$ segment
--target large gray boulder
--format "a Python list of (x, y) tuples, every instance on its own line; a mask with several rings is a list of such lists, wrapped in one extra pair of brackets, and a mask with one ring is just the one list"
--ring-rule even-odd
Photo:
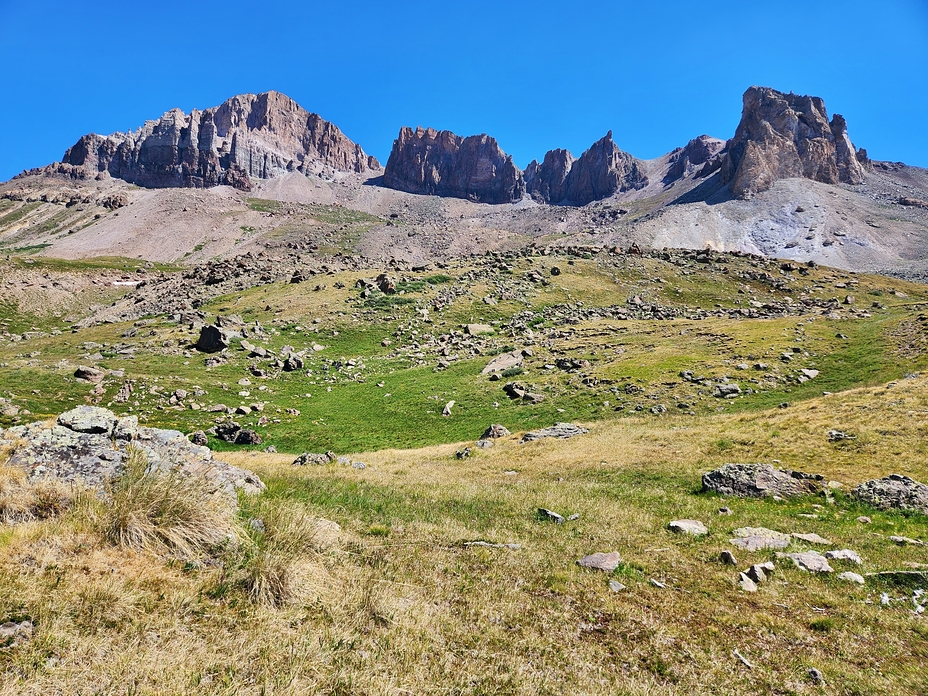
[(863, 483), (852, 490), (852, 495), (862, 501), (881, 509), (898, 509), (918, 512), (928, 515), (928, 486), (903, 475), (892, 474), (884, 478), (872, 480)]
[(185, 476), (201, 476), (211, 484), (212, 492), (234, 501), (237, 489), (252, 494), (264, 490), (265, 486), (258, 476), (252, 472), (215, 459), (207, 447), (195, 445), (180, 431), (141, 427), (134, 416), (120, 418), (110, 411), (99, 407), (81, 406), (62, 414), (54, 425), (38, 422), (0, 430), (0, 447), (12, 450), (7, 465), (22, 468), (29, 480), (54, 479), (102, 490), (108, 481), (122, 471), (130, 447), (136, 447), (144, 453), (151, 468), (164, 471), (173, 470)]
[(784, 469), (777, 469), (768, 464), (754, 463), (729, 463), (715, 470), (705, 473), (702, 478), (703, 490), (741, 497), (767, 497), (772, 496), (791, 497), (816, 493), (822, 490), (824, 477), (820, 475), (811, 474)]

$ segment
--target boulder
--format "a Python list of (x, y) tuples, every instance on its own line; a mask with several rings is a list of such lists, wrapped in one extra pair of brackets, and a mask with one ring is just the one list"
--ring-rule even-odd
[(806, 552), (785, 554), (781, 553), (776, 554), (778, 558), (789, 558), (801, 570), (809, 572), (828, 573), (834, 572), (829, 564), (827, 558), (823, 555), (815, 551), (810, 551)]
[(110, 435), (114, 430), (117, 420), (112, 412), (103, 408), (92, 406), (79, 406), (59, 415), (57, 419), (57, 424), (78, 433), (105, 434)]
[(293, 466), (320, 465), (328, 464), (335, 461), (334, 454), (330, 452), (326, 453), (307, 453), (309, 452), (300, 454), (292, 463)]
[(702, 478), (703, 491), (708, 491), (742, 497), (766, 497), (770, 496), (791, 497), (815, 493), (822, 491), (824, 476), (783, 469), (775, 469), (772, 465), (756, 463), (729, 463), (715, 470), (705, 473)]
[(514, 164), (511, 157), (503, 152), (495, 139), (485, 134), (463, 138), (449, 131), (403, 127), (395, 141), (384, 171), (383, 186), (411, 193), (455, 197), (483, 203), (499, 204), (519, 201), (526, 191), (522, 173)]
[(504, 426), (500, 424), (491, 424), (484, 432), (480, 438), (481, 440), (496, 439), (510, 436), (511, 432)]
[(881, 509), (899, 509), (917, 512), (928, 515), (928, 486), (906, 476), (897, 474), (892, 474), (884, 478), (867, 481), (854, 488), (851, 493), (855, 498)]
[(766, 87), (751, 87), (744, 93), (742, 118), (734, 136), (728, 143), (721, 159), (721, 182), (728, 184), (735, 197), (746, 198), (769, 188), (775, 181), (785, 178), (802, 177), (830, 184), (861, 184), (864, 179), (864, 169), (847, 134), (847, 124), (843, 117), (836, 115), (829, 122), (823, 99), (816, 97), (785, 94)]
[(581, 567), (609, 572), (614, 571), (621, 562), (621, 555), (617, 552), (599, 552), (580, 558), (577, 562)]
[(503, 353), (494, 357), (482, 370), (480, 374), (490, 374), (521, 366), (524, 358), (522, 351), (516, 350), (511, 352)]
[(552, 438), (565, 439), (579, 435), (589, 433), (587, 429), (575, 425), (571, 423), (565, 423), (557, 423), (553, 426), (535, 431), (530, 431), (524, 434), (520, 443), (524, 443), (540, 439), (552, 437)]
[(80, 366), (74, 371), (74, 376), (78, 379), (80, 379), (95, 383), (101, 382), (105, 376), (105, 371), (93, 367), (85, 366)]
[(226, 331), (219, 327), (214, 325), (205, 325), (201, 328), (199, 337), (194, 347), (201, 352), (212, 353), (219, 352), (229, 347), (229, 336)]
[(150, 188), (179, 187), (205, 188), (225, 184), (244, 191), (251, 190), (253, 178), (268, 179), (296, 171), (306, 175), (337, 171), (359, 173), (380, 169), (379, 163), (346, 137), (335, 125), (304, 109), (286, 95), (272, 91), (266, 93), (237, 95), (218, 106), (185, 114), (181, 109), (172, 109), (156, 120), (149, 121), (136, 131), (102, 136), (91, 134), (83, 136), (63, 155), (62, 166), (50, 165), (49, 171), (67, 170), (73, 178), (92, 178), (103, 172), (127, 182)]
[(750, 552), (772, 549), (785, 549), (791, 541), (790, 535), (761, 527), (745, 527), (734, 530), (729, 541), (735, 546)]
[(122, 470), (130, 447), (139, 448), (145, 455), (152, 469), (175, 470), (185, 475), (201, 475), (212, 484), (212, 492), (234, 499), (236, 490), (254, 494), (264, 489), (264, 485), (254, 473), (215, 459), (208, 448), (196, 445), (179, 431), (140, 427), (133, 417), (120, 418), (110, 411), (99, 407), (81, 406), (60, 415), (55, 424), (39, 422), (13, 427), (0, 431), (0, 448), (9, 448), (11, 452), (7, 465), (22, 469), (30, 481), (49, 478), (102, 490), (107, 482)]
[(703, 536), (708, 534), (708, 529), (701, 521), (689, 519), (670, 521), (667, 528), (674, 533), (695, 536)]

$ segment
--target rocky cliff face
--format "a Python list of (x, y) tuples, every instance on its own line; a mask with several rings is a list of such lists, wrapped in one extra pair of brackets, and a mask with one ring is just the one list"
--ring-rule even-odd
[(507, 203), (520, 200), (525, 192), (525, 185), (521, 171), (514, 164), (511, 157), (503, 152), (495, 139), (484, 134), (463, 138), (449, 131), (403, 127), (395, 141), (384, 172), (383, 186), (412, 193), (456, 197), (484, 203)]
[(268, 179), (293, 170), (308, 174), (327, 174), (336, 171), (361, 173), (381, 168), (376, 159), (367, 155), (334, 125), (305, 110), (288, 97), (275, 91), (257, 95), (238, 95), (216, 107), (187, 114), (178, 109), (168, 111), (158, 120), (146, 122), (138, 131), (107, 136), (85, 135), (65, 153), (61, 165), (50, 165), (50, 173), (66, 173), (76, 178), (111, 176), (145, 187), (207, 187), (223, 184), (250, 191), (252, 178)]
[(616, 193), (644, 188), (649, 182), (640, 161), (619, 149), (612, 140), (612, 130), (605, 136), (593, 144), (572, 166), (566, 182), (566, 198), (571, 204), (581, 205), (608, 197)]
[(562, 149), (556, 149), (547, 152), (541, 164), (534, 160), (529, 164), (524, 173), (527, 192), (534, 198), (543, 202), (560, 203), (564, 201), (567, 195), (567, 178), (575, 160), (569, 151)]
[(725, 147), (726, 141), (706, 135), (702, 135), (690, 141), (682, 148), (678, 148), (670, 153), (670, 163), (667, 173), (663, 179), (664, 183), (668, 184), (692, 174), (698, 170), (704, 170), (707, 164), (713, 161)]
[(721, 164), (722, 182), (728, 183), (734, 196), (745, 198), (768, 189), (777, 179), (803, 177), (830, 184), (842, 183), (857, 184), (864, 182), (864, 169), (848, 136), (845, 118), (837, 114), (829, 122), (823, 99), (816, 97), (784, 94), (769, 88), (751, 87), (744, 93), (742, 118), (734, 136), (728, 143)]
[(648, 178), (640, 161), (619, 149), (612, 140), (612, 130), (607, 135), (595, 143), (575, 161), (568, 150), (558, 149), (549, 151), (540, 165), (535, 161), (530, 163), (525, 173), (527, 191), (536, 199), (546, 203), (582, 205), (611, 196), (615, 193), (641, 189), (648, 185)]

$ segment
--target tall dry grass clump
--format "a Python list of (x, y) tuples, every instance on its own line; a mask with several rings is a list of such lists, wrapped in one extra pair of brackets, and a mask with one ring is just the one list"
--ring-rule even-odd
[(109, 542), (122, 547), (171, 555), (181, 558), (193, 558), (208, 553), (228, 540), (233, 527), (234, 507), (210, 493), (206, 481), (201, 478), (184, 476), (177, 472), (150, 468), (144, 451), (131, 447), (124, 468), (107, 486), (107, 503), (98, 508), (98, 523), (100, 531)]
[(25, 471), (18, 467), (9, 465), (9, 458), (15, 447), (10, 446), (0, 449), (0, 523), (13, 524), (56, 517), (70, 508), (75, 497), (71, 486), (53, 479), (28, 480)]
[(226, 558), (223, 583), (232, 582), (242, 588), (252, 602), (274, 606), (280, 606), (297, 598), (307, 566), (306, 560), (313, 554), (317, 529), (315, 520), (306, 514), (302, 506), (275, 501), (273, 505), (262, 505), (251, 512), (255, 515), (246, 527), (243, 542)]

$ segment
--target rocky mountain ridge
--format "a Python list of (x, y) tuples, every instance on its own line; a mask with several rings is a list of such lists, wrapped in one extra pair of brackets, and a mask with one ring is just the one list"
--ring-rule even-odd
[(346, 137), (335, 125), (304, 109), (286, 95), (272, 91), (258, 95), (246, 94), (233, 97), (219, 106), (186, 114), (179, 109), (172, 109), (157, 120), (147, 121), (138, 131), (101, 136), (93, 133), (83, 136), (65, 152), (61, 162), (28, 173), (62, 174), (78, 179), (113, 177), (148, 188), (184, 187), (205, 188), (224, 184), (248, 192), (254, 178), (269, 179), (293, 171), (310, 174), (331, 176), (337, 172), (363, 173), (380, 169), (379, 162)]

